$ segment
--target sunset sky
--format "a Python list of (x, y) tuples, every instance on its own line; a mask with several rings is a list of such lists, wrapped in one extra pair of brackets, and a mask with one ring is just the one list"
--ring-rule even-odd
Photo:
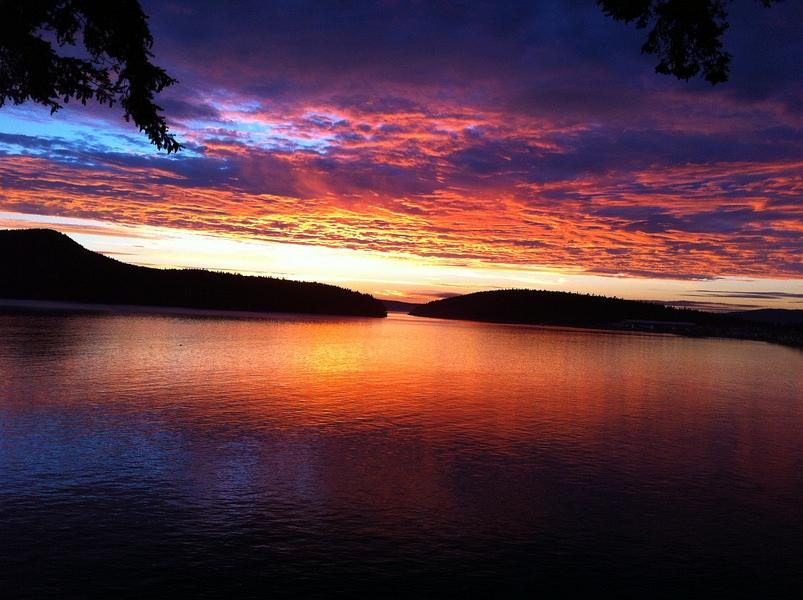
[(63, 231), (90, 248), (138, 265), (202, 267), (336, 283), (387, 298), (417, 301), (482, 289), (520, 287), (586, 292), (685, 303), (803, 308), (803, 2), (789, 1), (767, 9), (752, 1), (734, 2), (725, 42), (733, 57), (730, 82), (714, 87), (702, 81), (684, 82), (653, 73), (655, 58), (639, 54), (644, 32), (605, 17), (593, 0), (509, 2), (165, 2), (143, 1), (155, 40), (155, 61), (180, 81), (157, 99), (185, 150), (174, 156), (159, 152), (112, 108), (70, 106), (52, 117), (46, 108), (31, 104), (0, 109), (0, 227), (49, 226)]

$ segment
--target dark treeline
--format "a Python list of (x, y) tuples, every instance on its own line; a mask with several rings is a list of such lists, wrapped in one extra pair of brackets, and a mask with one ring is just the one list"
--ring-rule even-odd
[(749, 320), (748, 312), (741, 316), (713, 313), (689, 309), (669, 307), (655, 303), (573, 293), (519, 289), (480, 292), (434, 301), (413, 309), (410, 313), (417, 316), (499, 323), (548, 325), (675, 333), (692, 336), (712, 336), (769, 341), (803, 348), (803, 329), (800, 325), (769, 323)]
[(331, 285), (197, 270), (157, 269), (130, 265), (87, 250), (63, 234), (50, 230), (0, 230), (0, 298), (107, 304), (178, 307), (200, 309), (299, 313), (383, 317), (387, 315), (383, 304), (371, 296)]
[(653, 303), (573, 293), (516, 289), (485, 291), (434, 301), (413, 310), (413, 315), (434, 317), (510, 323), (591, 326), (605, 325), (626, 320), (684, 321), (697, 323), (708, 319), (712, 315), (696, 311), (672, 308)]
[(757, 322), (781, 324), (794, 325), (803, 325), (803, 310), (797, 309), (757, 309), (752, 310), (742, 311), (728, 313), (732, 316)]

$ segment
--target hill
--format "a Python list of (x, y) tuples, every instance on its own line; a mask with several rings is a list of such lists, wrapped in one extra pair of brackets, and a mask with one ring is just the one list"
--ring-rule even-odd
[(803, 310), (783, 309), (759, 309), (757, 310), (740, 311), (728, 313), (731, 316), (746, 320), (757, 322), (782, 324), (797, 325), (803, 325)]
[(673, 333), (690, 336), (711, 336), (766, 341), (803, 348), (803, 325), (784, 325), (689, 309), (669, 307), (654, 303), (563, 292), (516, 289), (480, 292), (433, 301), (413, 309), (410, 314), (417, 316), (501, 323), (550, 325), (636, 331)]
[(595, 326), (608, 325), (628, 320), (637, 320), (695, 324), (709, 320), (710, 314), (697, 311), (673, 308), (653, 303), (573, 293), (518, 289), (479, 292), (433, 301), (414, 309), (411, 314), (421, 316), (505, 323), (583, 326)]
[(88, 250), (63, 234), (48, 229), (0, 230), (0, 298), (10, 299), (43, 300), (86, 303), (176, 307), (202, 309), (321, 314), (380, 317), (387, 315), (383, 304), (371, 296), (331, 285), (197, 270), (159, 269), (130, 265)]

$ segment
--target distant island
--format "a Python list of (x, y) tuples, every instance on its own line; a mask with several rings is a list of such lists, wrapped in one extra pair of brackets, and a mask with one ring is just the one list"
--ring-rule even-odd
[(402, 301), (394, 300), (382, 300), (383, 303), (387, 311), (409, 313), (415, 308), (422, 305), (419, 303), (414, 303)]
[(753, 310), (741, 311), (726, 313), (730, 316), (757, 322), (792, 325), (803, 325), (803, 310), (783, 309), (755, 309)]
[(522, 289), (509, 289), (480, 292), (438, 300), (413, 308), (410, 314), (415, 316), (497, 323), (546, 325), (664, 333), (701, 337), (724, 337), (765, 341), (803, 348), (803, 325), (796, 321), (799, 311), (758, 311), (755, 319), (751, 311), (721, 314), (683, 308), (670, 307), (655, 303), (573, 293)]
[(130, 265), (88, 250), (64, 234), (49, 229), (0, 230), (0, 299), (71, 302), (75, 303), (175, 307), (194, 309), (295, 313), (348, 316), (385, 317), (387, 313), (383, 304), (372, 296), (332, 285), (191, 269), (159, 269)]

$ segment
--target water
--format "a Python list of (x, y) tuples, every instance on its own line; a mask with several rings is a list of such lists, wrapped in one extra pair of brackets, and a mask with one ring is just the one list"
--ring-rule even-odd
[(77, 314), (0, 317), (0, 587), (3, 597), (161, 597), (189, 593), (197, 597), (346, 595), (405, 596), (530, 596), (535, 592), (671, 596), (692, 591), (801, 594), (803, 577), (803, 352), (756, 342), (605, 333), (429, 320), (393, 314), (385, 320), (288, 317), (271, 320)]

